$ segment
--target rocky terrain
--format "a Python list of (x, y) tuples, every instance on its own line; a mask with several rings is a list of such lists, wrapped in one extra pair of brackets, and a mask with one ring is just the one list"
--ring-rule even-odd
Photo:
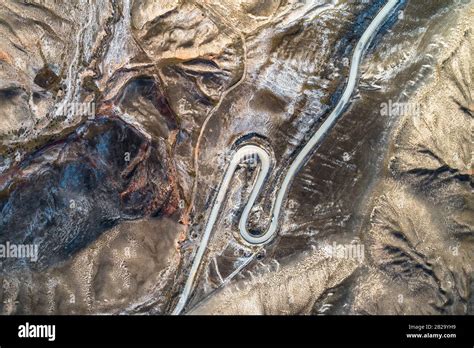
[[(37, 261), (14, 257), (0, 258), (0, 314), (170, 314), (175, 309), (196, 258), (220, 186), (235, 150), (249, 143), (268, 151), (272, 168), (251, 211), (247, 227), (256, 234), (269, 226), (275, 198), (290, 165), (335, 108), (347, 84), (355, 47), (387, 0), (319, 0), (157, 1), (148, 0), (2, 0), (0, 12), (0, 245), (38, 245)], [(239, 220), (260, 171), (261, 160), (238, 165), (207, 244), (183, 313), (201, 314), (474, 314), (474, 217), (472, 156), (474, 5), (471, 0), (447, 1), (400, 0), (371, 40), (357, 69), (357, 84), (349, 104), (294, 177), (284, 201), (276, 235), (268, 244), (250, 245), (239, 234)], [(335, 254), (335, 249), (355, 252)]]

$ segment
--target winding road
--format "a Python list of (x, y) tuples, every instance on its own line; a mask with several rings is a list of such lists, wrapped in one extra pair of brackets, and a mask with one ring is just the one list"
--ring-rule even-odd
[(256, 145), (250, 144), (240, 147), (233, 156), (221, 184), (206, 225), (202, 239), (196, 254), (188, 277), (179, 300), (173, 312), (176, 315), (181, 313), (185, 306), (191, 293), (195, 278), (206, 250), (210, 236), (225, 198), (230, 183), (238, 165), (244, 161), (258, 158), (260, 165), (257, 178), (248, 201), (244, 209), (239, 222), (239, 231), (242, 238), (251, 245), (265, 245), (275, 237), (278, 227), (278, 223), (282, 207), (289, 188), (296, 174), (306, 161), (321, 140), (334, 125), (349, 103), (357, 82), (358, 72), (362, 57), (371, 40), (376, 34), (378, 29), (397, 6), (399, 0), (388, 0), (369, 25), (359, 40), (354, 50), (350, 64), (350, 70), (346, 86), (342, 95), (334, 109), (301, 150), (291, 164), (283, 180), (271, 209), (271, 221), (267, 230), (259, 235), (250, 234), (246, 226), (250, 212), (265, 182), (271, 167), (271, 156), (266, 150)]

